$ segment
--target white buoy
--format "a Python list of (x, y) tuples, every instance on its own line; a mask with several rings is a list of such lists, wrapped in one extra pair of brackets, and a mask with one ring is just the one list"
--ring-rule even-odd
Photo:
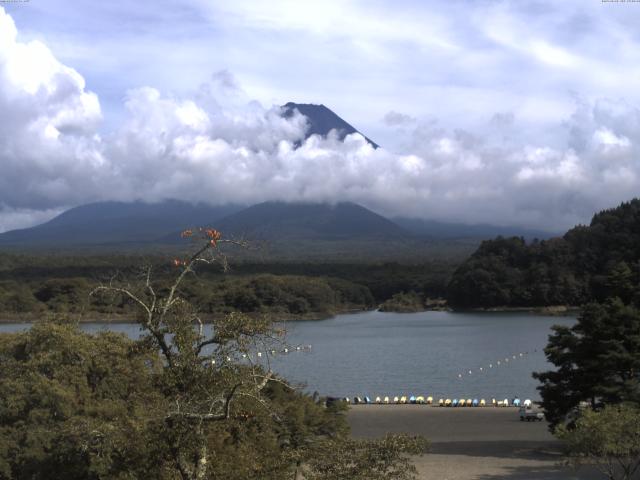
[(479, 370), (482, 371), (483, 371), (483, 367), (479, 367)]
[(471, 375), (472, 373), (471, 369), (470, 371), (469, 369), (468, 374)]
[(489, 368), (492, 368), (494, 366), (491, 364), (489, 364)]
[(258, 352), (257, 355), (258, 357), (262, 357), (262, 352)]
[(458, 378), (462, 378), (462, 374), (458, 374)]

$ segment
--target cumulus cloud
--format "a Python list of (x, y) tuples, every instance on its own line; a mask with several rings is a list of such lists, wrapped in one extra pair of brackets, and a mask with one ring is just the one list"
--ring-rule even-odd
[(227, 70), (217, 74), (191, 95), (168, 94), (149, 86), (129, 90), (124, 101), (125, 116), (117, 129), (98, 135), (102, 115), (99, 101), (77, 71), (59, 62), (43, 42), (19, 42), (14, 21), (0, 6), (0, 168), (0, 230), (28, 225), (46, 218), (65, 207), (97, 200), (158, 200), (174, 198), (218, 204), (232, 202), (248, 204), (268, 200), (337, 202), (347, 200), (361, 203), (385, 214), (479, 223), (516, 224), (558, 230), (588, 219), (593, 212), (637, 195), (640, 184), (640, 111), (632, 104), (619, 100), (576, 100), (573, 114), (551, 126), (560, 140), (552, 144), (532, 138), (516, 140), (510, 135), (520, 127), (514, 113), (500, 112), (488, 118), (480, 131), (446, 128), (435, 120), (425, 121), (391, 110), (385, 117), (386, 123), (410, 132), (401, 154), (371, 147), (361, 135), (353, 134), (341, 141), (334, 134), (325, 139), (313, 135), (304, 142), (307, 120), (299, 115), (284, 119), (278, 106), (267, 107), (249, 100), (237, 81)]

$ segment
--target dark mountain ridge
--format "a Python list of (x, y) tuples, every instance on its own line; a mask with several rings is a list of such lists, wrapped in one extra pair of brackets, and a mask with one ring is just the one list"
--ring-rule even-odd
[(319, 239), (380, 238), (387, 236), (396, 238), (409, 236), (408, 233), (388, 219), (354, 203), (346, 202), (334, 204), (266, 202), (248, 208), (222, 219), (216, 223), (216, 228), (225, 233), (263, 239), (287, 239), (294, 238)]
[(100, 202), (79, 206), (66, 211), (46, 223), (30, 228), (10, 231), (0, 234), (0, 245), (27, 247), (62, 247), (80, 245), (97, 245), (139, 243), (152, 242), (169, 231), (182, 229), (186, 225), (208, 224), (243, 208), (235, 205), (213, 206), (202, 204), (192, 204), (176, 200), (167, 200), (159, 203), (129, 202)]

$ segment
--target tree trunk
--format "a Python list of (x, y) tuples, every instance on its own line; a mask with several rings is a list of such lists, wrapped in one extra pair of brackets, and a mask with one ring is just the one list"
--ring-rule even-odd
[(198, 455), (197, 463), (195, 467), (194, 480), (204, 480), (206, 476), (208, 467), (208, 460), (207, 456), (208, 452), (207, 450), (206, 439), (202, 438), (202, 444), (199, 450)]

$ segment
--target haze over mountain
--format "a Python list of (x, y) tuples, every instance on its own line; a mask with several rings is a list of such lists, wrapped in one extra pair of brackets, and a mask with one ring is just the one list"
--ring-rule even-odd
[(314, 104), (301, 104), (292, 102), (288, 102), (283, 107), (283, 114), (285, 118), (291, 118), (296, 110), (307, 118), (309, 127), (306, 133), (305, 139), (315, 134), (325, 137), (333, 130), (335, 130), (340, 140), (344, 140), (346, 136), (354, 133), (358, 133), (364, 137), (375, 149), (380, 146), (360, 132), (331, 110), (322, 104), (318, 105)]
[(391, 217), (393, 222), (407, 231), (420, 236), (437, 239), (473, 238), (484, 239), (491, 239), (499, 236), (508, 237), (522, 237), (528, 240), (537, 239), (548, 239), (560, 235), (559, 233), (533, 229), (528, 229), (516, 226), (499, 226), (488, 224), (473, 224), (469, 225), (459, 223), (401, 217)]

